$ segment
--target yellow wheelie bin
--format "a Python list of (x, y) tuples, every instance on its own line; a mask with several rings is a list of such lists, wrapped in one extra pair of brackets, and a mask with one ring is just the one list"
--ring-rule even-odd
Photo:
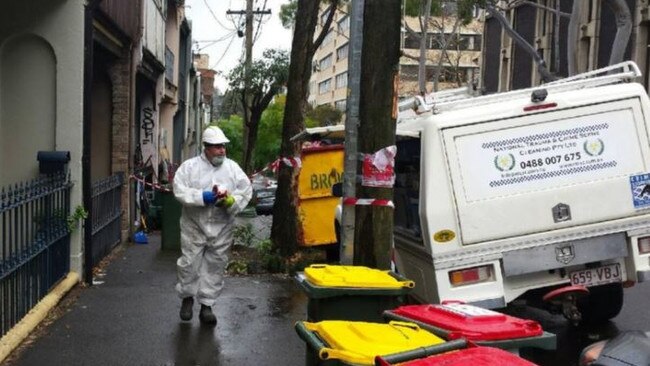
[(445, 342), (442, 339), (422, 329), (413, 323), (394, 321), (387, 323), (354, 322), (348, 321), (322, 321), (317, 323), (303, 322), (297, 322), (295, 328), (298, 334), (307, 344), (306, 366), (374, 365), (375, 356), (391, 356), (397, 354), (411, 353), (411, 357), (426, 357), (432, 348)]
[(405, 303), (407, 294), (415, 287), (414, 282), (406, 279), (393, 272), (374, 269), (362, 266), (354, 266), (314, 264), (297, 274), (295, 278), (308, 298), (307, 320), (313, 322), (324, 320), (342, 320), (383, 322), (383, 311), (391, 310)]

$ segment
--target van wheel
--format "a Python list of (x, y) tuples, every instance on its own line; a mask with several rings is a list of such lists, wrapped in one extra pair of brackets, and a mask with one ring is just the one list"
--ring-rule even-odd
[(582, 315), (581, 323), (588, 324), (594, 324), (603, 323), (613, 318), (618, 315), (622, 308), (624, 297), (622, 283), (614, 283), (589, 288), (590, 294), (578, 300), (577, 305), (578, 309)]

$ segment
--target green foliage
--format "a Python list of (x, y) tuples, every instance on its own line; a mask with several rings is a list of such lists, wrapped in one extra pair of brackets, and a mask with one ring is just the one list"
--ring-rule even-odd
[(253, 227), (251, 223), (248, 223), (244, 225), (236, 225), (233, 230), (234, 245), (240, 245), (250, 247), (254, 244), (255, 237), (253, 231)]
[(243, 109), (241, 101), (241, 95), (231, 90), (227, 90), (224, 95), (222, 102), (220, 110), (219, 108), (217, 119), (228, 119), (232, 115), (243, 115)]
[[(441, 16), (446, 3), (448, 4), (448, 8), (456, 9), (456, 15), (462, 20), (462, 24), (466, 25), (471, 22), (473, 15), (473, 9), (476, 7), (484, 8), (486, 6), (487, 0), (460, 0), (454, 1), (432, 0), (430, 15), (433, 16)], [(408, 16), (416, 17), (423, 14), (426, 0), (404, 0), (402, 5), (404, 9), (404, 14)]]
[(78, 205), (70, 216), (67, 217), (66, 222), (69, 232), (73, 232), (78, 226), (80, 220), (84, 220), (88, 218), (88, 213), (83, 206), (79, 205)]
[(259, 242), (257, 249), (260, 256), (263, 268), (272, 273), (276, 273), (283, 272), (285, 268), (284, 261), (277, 251), (273, 249), (273, 245), (271, 239), (267, 239)]
[(315, 108), (308, 110), (307, 117), (311, 118), (320, 126), (327, 126), (334, 125), (338, 124), (341, 120), (343, 113), (339, 110), (329, 104), (323, 104), (325, 105), (320, 105)]
[(286, 100), (286, 95), (278, 95), (275, 99), (263, 113), (260, 122), (258, 133), (257, 142), (253, 156), (253, 164), (254, 170), (259, 170), (275, 159), (279, 154), (281, 144), (282, 132), (282, 126)]
[[(426, 0), (404, 0), (402, 4), (405, 16), (418, 17), (424, 13), (424, 8), (426, 4)], [(432, 0), (431, 10), (429, 16), (438, 16), (442, 14), (442, 0)]]
[[(249, 78), (249, 93), (253, 95), (263, 95), (272, 88), (278, 88), (285, 84), (288, 78), (289, 64), (289, 56), (287, 50), (272, 49), (268, 49), (263, 52), (263, 59), (253, 60)], [(244, 89), (245, 85), (244, 70), (244, 64), (239, 64), (228, 74), (229, 86), (235, 93), (241, 93)]]
[[(284, 28), (288, 29), (292, 28), (295, 22), (295, 18), (297, 10), (298, 2), (297, 0), (289, 0), (289, 2), (285, 4), (281, 5), (280, 11), (278, 15), (282, 24)], [(340, 1), (341, 5), (350, 5), (350, 0), (344, 0)], [(322, 2), (330, 3), (330, 0), (324, 1)], [(341, 9), (341, 7), (338, 8)]]
[(280, 19), (282, 26), (287, 29), (291, 29), (295, 21), (295, 16), (298, 4), (297, 0), (288, 0), (290, 1), (286, 4), (281, 5), (280, 11), (278, 15)]
[(244, 260), (234, 260), (229, 262), (226, 266), (226, 271), (230, 274), (240, 275), (244, 275), (249, 274), (249, 267), (248, 263)]
[(226, 136), (231, 141), (227, 145), (227, 156), (241, 165), (242, 161), (243, 147), (242, 137), (243, 133), (243, 119), (239, 116), (233, 115), (227, 119), (223, 119), (211, 124), (220, 127)]

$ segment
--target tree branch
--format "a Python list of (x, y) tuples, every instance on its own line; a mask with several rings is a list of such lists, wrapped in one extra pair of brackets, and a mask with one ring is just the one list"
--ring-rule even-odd
[(625, 50), (627, 48), (627, 44), (629, 40), (632, 28), (631, 14), (627, 3), (623, 0), (609, 0), (608, 2), (614, 12), (616, 19), (617, 30), (613, 44), (612, 50), (610, 55), (609, 66), (623, 61)]
[(513, 4), (513, 7), (519, 7), (523, 5), (528, 5), (541, 9), (554, 13), (556, 13), (560, 16), (566, 18), (570, 18), (572, 14), (568, 13), (562, 12), (552, 8), (536, 3), (531, 1), (523, 0)]
[(329, 32), (337, 7), (338, 9), (339, 0), (332, 0), (329, 10), (328, 18), (326, 20), (325, 24), (324, 24), (320, 34), (312, 44), (311, 47), (310, 54), (313, 54), (313, 50), (316, 50), (322, 43), (324, 39)]
[(409, 35), (414, 37), (418, 39), (419, 40), (421, 36), (415, 30), (410, 27), (406, 21), (403, 22), (405, 28), (409, 34)]
[(536, 51), (520, 34), (515, 31), (501, 12), (490, 4), (487, 4), (486, 9), (502, 26), (506, 32), (515, 42), (518, 45), (531, 56), (538, 66), (538, 70), (542, 76), (542, 80), (546, 82), (551, 81), (556, 79), (548, 70), (545, 62)]

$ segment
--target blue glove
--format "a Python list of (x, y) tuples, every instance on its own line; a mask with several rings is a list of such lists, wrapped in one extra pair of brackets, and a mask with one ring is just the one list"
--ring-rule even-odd
[(203, 195), (203, 200), (206, 205), (211, 205), (215, 203), (216, 201), (216, 195), (211, 191), (204, 191), (202, 195)]

